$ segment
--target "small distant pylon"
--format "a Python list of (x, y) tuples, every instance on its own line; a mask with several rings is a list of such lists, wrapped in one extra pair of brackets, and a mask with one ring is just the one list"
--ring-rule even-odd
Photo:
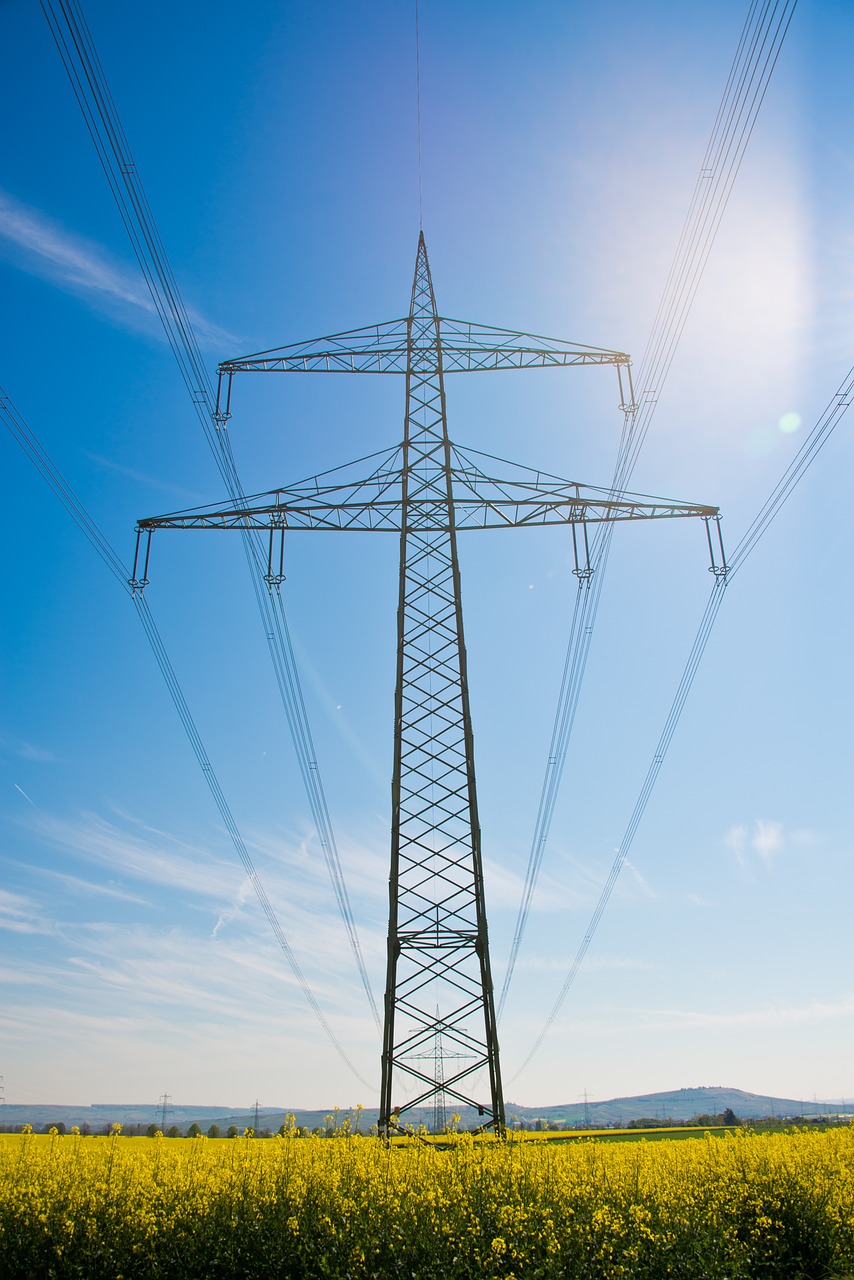
[(160, 1124), (161, 1132), (165, 1132), (167, 1112), (170, 1110), (171, 1096), (166, 1093), (160, 1095), (159, 1102), (161, 1113), (161, 1122)]
[(434, 1078), (437, 1088), (434, 1101), (432, 1130), (434, 1134), (444, 1133), (447, 1128), (446, 1102), (444, 1088), (444, 1061), (441, 1025), (438, 1005), (436, 1011), (436, 1032), (434, 1044)]

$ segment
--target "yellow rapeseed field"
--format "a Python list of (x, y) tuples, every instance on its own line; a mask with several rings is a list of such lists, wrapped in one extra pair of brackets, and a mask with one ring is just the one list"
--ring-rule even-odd
[(221, 1140), (27, 1135), (0, 1138), (0, 1276), (5, 1280), (83, 1277), (87, 1280), (131, 1280), (136, 1277), (385, 1277), (450, 1280), (456, 1277), (683, 1277), (687, 1280), (845, 1276), (854, 1268), (854, 1130), (757, 1135), (740, 1132), (675, 1141), (612, 1143), (590, 1140), (560, 1146), (536, 1141), (478, 1141), (462, 1134), (444, 1149), (417, 1140), (391, 1146), (364, 1136)]

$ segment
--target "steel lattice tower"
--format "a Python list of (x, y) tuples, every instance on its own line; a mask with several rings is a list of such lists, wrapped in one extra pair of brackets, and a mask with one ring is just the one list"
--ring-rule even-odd
[[(502, 1132), (505, 1122), (488, 940), (457, 544), (459, 531), (584, 524), (595, 523), (698, 516), (710, 526), (719, 516), (717, 508), (596, 489), (463, 449), (449, 438), (445, 394), (446, 374), (560, 366), (609, 365), (618, 369), (622, 410), (633, 411), (627, 354), (441, 317), (437, 311), (423, 231), (419, 236), (409, 314), (401, 319), (223, 362), (215, 423), (223, 431), (230, 417), (233, 377), (244, 372), (398, 374), (406, 377), (404, 442), (378, 456), (367, 476), (354, 463), (248, 500), (236, 507), (212, 506), (140, 520), (132, 587), (146, 586), (150, 535), (155, 529), (212, 529), (269, 532), (268, 586), (271, 592), (281, 591), (285, 530), (397, 532), (401, 542), (395, 703), (389, 922), (379, 1125), (383, 1133), (399, 1127), (402, 1115), (451, 1103), (472, 1108), (483, 1118), (480, 1127)], [(588, 588), (592, 569), (584, 551), (576, 566), (580, 589)]]
[(468, 1076), (487, 1068), (492, 1107), (488, 1122), (503, 1128), (504, 1116), (486, 917), (454, 507), (451, 449), (448, 433), (440, 328), (423, 234), (419, 240), (407, 335), (406, 408), (402, 463), (401, 526), (388, 953), (379, 1123), (388, 1123), (394, 1109), (393, 1082), (398, 1070), (414, 1080), (420, 1091), (410, 1106), (433, 1102), (439, 1082), (425, 1075), (423, 1053), (438, 1033), (464, 1057), (443, 1091), (457, 1097)]

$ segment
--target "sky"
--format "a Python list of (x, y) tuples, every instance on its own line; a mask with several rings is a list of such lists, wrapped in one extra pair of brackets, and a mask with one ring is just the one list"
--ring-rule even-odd
[[(310, 1107), (376, 1105), (380, 1045), (336, 910), (236, 539), (190, 532), (155, 538), (148, 600), (223, 788), (290, 944), (358, 1077), (332, 1051), (294, 980), (214, 808), (131, 606), (23, 454), (4, 435), (3, 696), (0, 724), (0, 1066), (7, 1102), (157, 1102)], [(850, 903), (854, 888), (850, 548), (854, 419), (845, 419), (731, 585), (651, 802), (582, 969), (542, 1047), (520, 1074), (582, 939), (643, 781), (710, 589), (703, 529), (688, 521), (618, 528), (549, 846), (499, 1036), (506, 1098), (530, 1106), (717, 1083), (798, 1099), (854, 1097)], [(405, 315), (419, 230), (414, 5), (250, 0), (243, 6), (150, 3), (142, 10), (87, 0), (86, 15), (164, 242), (208, 362)], [(424, 230), (441, 314), (642, 354), (747, 11), (745, 0), (700, 5), (420, 0)], [(727, 545), (736, 544), (852, 365), (854, 304), (851, 6), (819, 0), (796, 11), (635, 474), (633, 490), (720, 506)], [(8, 0), (0, 8), (4, 132), (0, 178), (1, 384), (121, 556), (132, 556), (136, 519), (220, 499), (223, 492), (38, 5)], [(386, 933), (397, 540), (296, 533), (288, 539), (285, 598), (317, 755), (373, 989), (381, 998)], [(575, 591), (568, 530), (544, 528), (459, 540), (493, 970), (502, 982), (533, 829)], [(579, 368), (448, 379), (449, 428), (458, 442), (588, 484), (608, 485), (622, 422), (612, 370)], [(246, 378), (238, 384), (230, 436), (246, 492), (261, 492), (398, 442), (404, 397), (400, 379)]]

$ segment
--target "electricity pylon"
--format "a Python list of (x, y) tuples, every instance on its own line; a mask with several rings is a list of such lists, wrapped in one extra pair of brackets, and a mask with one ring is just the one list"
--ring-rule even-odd
[[(629, 357), (624, 353), (444, 318), (437, 311), (423, 231), (419, 238), (409, 314), (404, 318), (222, 363), (216, 423), (223, 430), (230, 416), (233, 378), (243, 372), (339, 372), (406, 376), (405, 437), (400, 445), (375, 457), (368, 475), (355, 463), (251, 499), (237, 507), (207, 507), (140, 520), (132, 587), (146, 585), (150, 535), (156, 529), (212, 528), (269, 532), (268, 586), (278, 592), (283, 581), (284, 531), (312, 529), (398, 533), (400, 554), (389, 918), (379, 1128), (386, 1133), (399, 1127), (403, 1114), (452, 1101), (479, 1113), (483, 1127), (503, 1132), (505, 1121), (488, 939), (457, 544), (458, 532), (479, 529), (571, 524), (580, 586), (590, 585), (586, 524), (627, 520), (694, 517), (717, 522), (717, 508), (595, 489), (462, 449), (451, 442), (447, 424), (445, 374), (578, 365), (610, 365), (618, 370), (622, 410), (632, 411)], [(435, 1065), (437, 1036), (455, 1062), (450, 1073)]]
[(447, 1120), (444, 1089), (444, 1050), (442, 1042), (442, 1036), (439, 1026), (440, 1013), (438, 1005), (436, 1011), (436, 1019), (437, 1027), (434, 1039), (433, 1076), (437, 1089), (433, 1102), (433, 1119), (432, 1130), (434, 1134), (440, 1134), (445, 1132), (447, 1127)]

